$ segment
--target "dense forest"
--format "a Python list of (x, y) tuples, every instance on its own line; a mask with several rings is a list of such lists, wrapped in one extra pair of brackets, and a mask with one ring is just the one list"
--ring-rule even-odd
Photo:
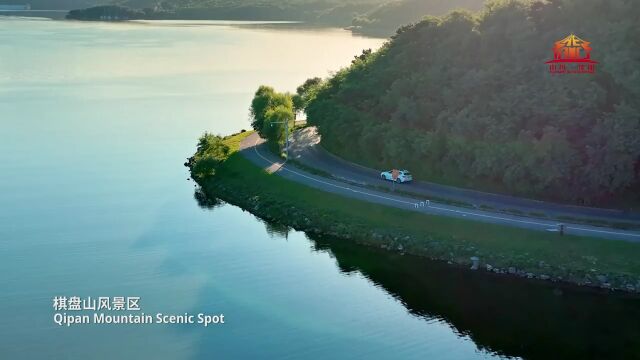
[(427, 15), (443, 15), (450, 11), (458, 8), (470, 10), (480, 10), (485, 0), (394, 0), (375, 7), (371, 10), (361, 15), (355, 17), (352, 22), (354, 30), (366, 34), (373, 35), (388, 36), (393, 34), (401, 26), (417, 22)]
[[(479, 13), (457, 11), (442, 17), (429, 17), (419, 23), (401, 28), (381, 50), (356, 56), (351, 65), (326, 81), (306, 109), (309, 123), (317, 125), (325, 148), (347, 159), (378, 168), (407, 167), (420, 179), (548, 199), (561, 199), (573, 203), (604, 204), (621, 198), (637, 200), (640, 193), (640, 27), (640, 3), (636, 0), (560, 0), (525, 2), (513, 0), (488, 2)], [(572, 33), (592, 43), (592, 59), (600, 62), (595, 74), (550, 75), (545, 61), (553, 59), (552, 44)]]

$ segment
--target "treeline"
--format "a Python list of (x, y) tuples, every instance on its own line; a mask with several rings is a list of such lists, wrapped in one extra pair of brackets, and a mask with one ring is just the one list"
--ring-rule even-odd
[[(121, 0), (119, 1), (102, 1), (111, 4), (138, 11), (142, 11), (144, 19), (170, 19), (193, 20), (197, 19), (240, 20), (256, 20), (267, 21), (276, 20), (301, 21), (341, 26), (348, 26), (354, 17), (387, 0), (350, 0), (346, 1), (330, 0), (292, 0), (288, 1), (266, 0), (252, 0), (248, 1), (232, 0), (195, 0), (189, 1), (167, 0), (163, 1), (145, 0)], [(98, 20), (99, 18), (88, 18), (85, 14), (95, 14), (94, 10), (90, 8), (76, 11), (68, 17), (78, 19), (77, 14), (83, 14), (82, 20)]]
[(188, 166), (191, 170), (192, 176), (197, 180), (201, 180), (209, 176), (213, 176), (222, 163), (229, 157), (231, 150), (229, 146), (224, 143), (225, 138), (209, 133), (205, 133), (199, 138), (196, 152), (193, 157), (189, 158), (185, 166)]
[(459, 8), (476, 11), (481, 9), (485, 0), (394, 0), (375, 7), (371, 10), (354, 18), (352, 22), (354, 30), (358, 32), (370, 35), (388, 36), (393, 34), (399, 27), (417, 22), (421, 20), (427, 15), (442, 15)]
[(296, 115), (304, 109), (315, 95), (322, 82), (321, 78), (311, 78), (298, 87), (295, 94), (277, 92), (271, 87), (263, 85), (255, 93), (249, 110), (252, 120), (252, 127), (263, 138), (275, 145), (284, 145), (286, 140), (287, 132), (292, 130), (295, 124)]
[[(346, 1), (330, 0), (291, 0), (287, 1), (271, 0), (253, 0), (249, 1), (231, 0), (193, 0), (189, 1), (167, 0), (160, 1), (156, 0), (67, 0), (96, 6), (115, 5), (141, 12), (144, 19), (177, 19), (188, 20), (193, 19), (256, 20), (280, 20), (297, 21), (336, 26), (351, 27), (355, 32), (378, 36), (390, 36), (398, 27), (418, 21), (427, 15), (439, 15), (456, 8), (463, 8), (475, 10), (480, 8), (484, 0), (350, 0)], [(99, 20), (90, 16), (97, 13), (94, 8), (75, 10), (68, 18), (87, 20)]]
[[(357, 56), (350, 67), (339, 72), (324, 85), (306, 109), (309, 123), (318, 126), (323, 145), (332, 152), (354, 161), (378, 168), (401, 167), (411, 169), (417, 177), (452, 184), (580, 203), (603, 204), (612, 199), (638, 197), (640, 192), (640, 29), (637, 25), (640, 9), (636, 0), (561, 0), (524, 2), (514, 1), (489, 2), (479, 14), (457, 11), (442, 17), (430, 17), (412, 26), (403, 27), (380, 51)], [(592, 42), (592, 58), (600, 62), (595, 75), (550, 75), (544, 62), (553, 58), (552, 44), (572, 33)]]
[(71, 10), (66, 17), (67, 19), (82, 20), (130, 20), (143, 19), (148, 17), (150, 13), (142, 10), (132, 9), (125, 7), (114, 5), (106, 5), (104, 6), (97, 6), (79, 10)]
[(250, 109), (250, 113), (252, 118), (252, 127), (264, 138), (273, 143), (282, 145), (285, 140), (285, 130), (287, 126), (292, 126), (295, 119), (295, 113), (293, 100), (291, 95), (287, 93), (277, 93), (272, 87), (264, 86), (260, 86), (256, 92), (252, 101)]

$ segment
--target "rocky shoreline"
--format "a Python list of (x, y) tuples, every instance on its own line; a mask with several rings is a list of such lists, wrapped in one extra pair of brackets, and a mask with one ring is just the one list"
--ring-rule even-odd
[(445, 262), (452, 266), (466, 267), (471, 271), (483, 271), (501, 275), (575, 285), (579, 286), (640, 294), (640, 280), (627, 275), (602, 273), (593, 269), (586, 271), (571, 271), (565, 268), (551, 266), (543, 260), (534, 261), (526, 254), (522, 254), (522, 264), (510, 260), (487, 256), (462, 240), (458, 244), (451, 246), (428, 235), (424, 235), (419, 238), (414, 235), (401, 233), (396, 229), (371, 229), (357, 224), (343, 223), (331, 218), (329, 214), (311, 213), (292, 204), (285, 200), (275, 201), (257, 194), (248, 193), (245, 189), (237, 189), (229, 187), (214, 177), (198, 182), (201, 190), (208, 198), (216, 198), (241, 208), (264, 220), (273, 222), (312, 234), (325, 235), (354, 242), (362, 245), (371, 246), (401, 254), (417, 255), (432, 260)]

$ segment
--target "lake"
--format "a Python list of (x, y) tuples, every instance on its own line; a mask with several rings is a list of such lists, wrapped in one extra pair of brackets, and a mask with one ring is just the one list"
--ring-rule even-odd
[[(182, 163), (194, 152), (197, 137), (205, 131), (226, 134), (249, 128), (248, 109), (253, 92), (263, 83), (291, 92), (308, 77), (324, 77), (346, 65), (364, 49), (380, 47), (384, 40), (354, 36), (345, 30), (310, 28), (300, 25), (202, 21), (187, 22), (88, 23), (0, 17), (0, 351), (4, 359), (77, 359), (150, 358), (154, 359), (291, 358), (475, 359), (480, 358), (634, 358), (640, 355), (640, 303), (637, 298), (473, 272), (418, 258), (387, 253), (323, 237), (314, 237), (262, 221), (240, 208), (201, 198)], [(226, 323), (206, 328), (198, 325), (96, 325), (58, 326), (54, 321), (53, 298), (57, 296), (102, 297), (137, 296), (145, 314), (224, 313)]]

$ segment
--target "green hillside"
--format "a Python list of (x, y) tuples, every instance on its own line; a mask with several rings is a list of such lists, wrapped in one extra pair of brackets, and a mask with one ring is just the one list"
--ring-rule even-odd
[(366, 34), (387, 36), (393, 34), (399, 27), (419, 21), (428, 15), (443, 15), (455, 9), (480, 10), (485, 0), (394, 0), (375, 7), (370, 11), (353, 19), (354, 28), (358, 31)]
[[(548, 2), (499, 1), (490, 3), (479, 13), (455, 12), (443, 17), (430, 17), (419, 23), (402, 29), (378, 52), (357, 57), (349, 68), (339, 72), (325, 84), (307, 110), (309, 122), (319, 127), (323, 145), (329, 150), (347, 159), (378, 168), (407, 167), (419, 178), (449, 184), (575, 203), (610, 204), (618, 200), (637, 203), (640, 192), (640, 28), (640, 8), (636, 0), (555, 0)], [(593, 47), (592, 58), (600, 62), (596, 74), (551, 75), (544, 61), (553, 59), (552, 44), (572, 33), (590, 41)]]
[[(235, 0), (192, 0), (188, 1), (170, 0), (159, 1), (155, 0), (108, 0), (101, 2), (101, 5), (118, 5), (117, 11), (110, 7), (111, 12), (126, 14), (130, 12), (139, 13), (144, 19), (214, 19), (237, 20), (278, 20), (303, 21), (341, 26), (348, 26), (354, 17), (359, 15), (382, 3), (387, 0), (350, 0), (346, 1), (330, 0), (251, 0), (247, 1)], [(88, 20), (96, 20), (96, 14), (104, 13), (104, 8), (90, 8), (76, 10), (69, 14), (69, 18)]]
[[(398, 27), (418, 21), (428, 14), (439, 15), (456, 8), (479, 9), (484, 0), (351, 0), (344, 1), (332, 0), (192, 0), (185, 1), (174, 0), (64, 0), (64, 4), (83, 4), (88, 6), (76, 6), (83, 9), (72, 12), (69, 18), (89, 20), (94, 18), (97, 13), (105, 13), (105, 8), (89, 9), (84, 8), (95, 6), (119, 6), (118, 11), (111, 7), (108, 12), (134, 18), (141, 16), (148, 19), (236, 19), (259, 20), (295, 20), (346, 27), (353, 24), (353, 30), (371, 35), (390, 36)], [(53, 0), (38, 0), (37, 8), (56, 6)]]

